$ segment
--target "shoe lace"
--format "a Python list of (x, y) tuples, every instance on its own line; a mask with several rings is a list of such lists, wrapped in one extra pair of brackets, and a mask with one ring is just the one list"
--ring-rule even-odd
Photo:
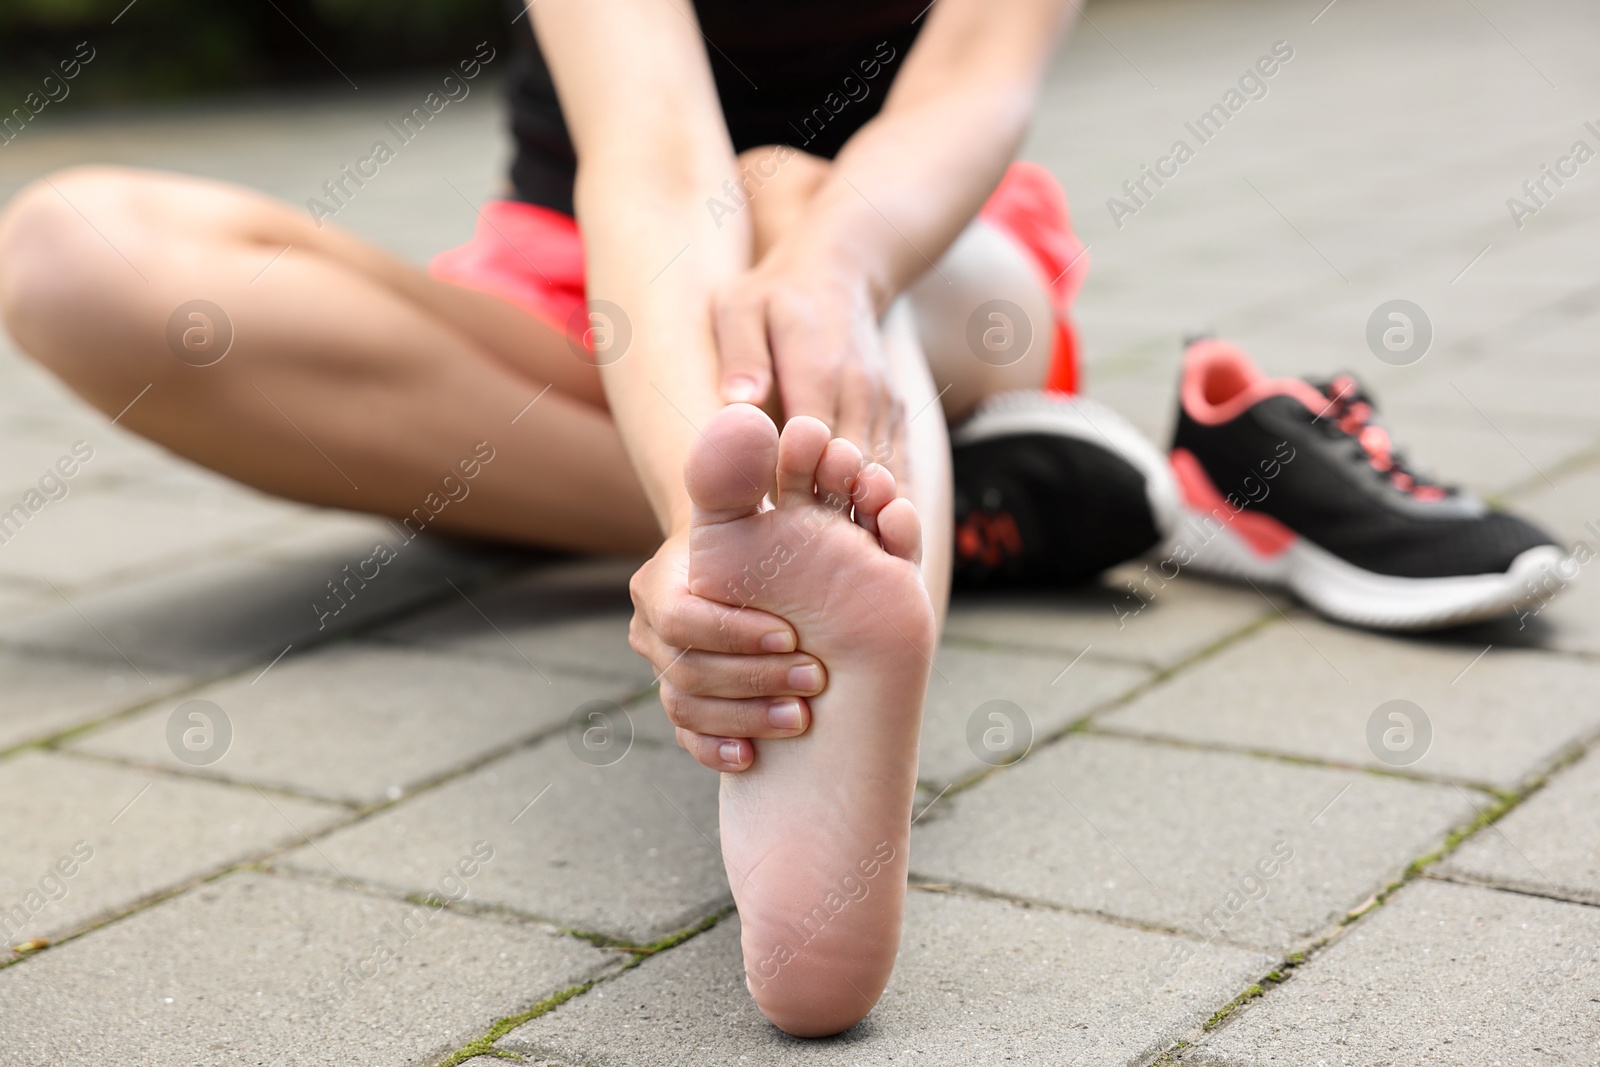
[(1371, 467), (1385, 476), (1395, 489), (1424, 501), (1440, 501), (1457, 492), (1454, 488), (1436, 482), (1409, 466), (1403, 454), (1397, 450), (1386, 428), (1377, 422), (1374, 403), (1353, 375), (1341, 374), (1326, 382), (1311, 382), (1330, 402), (1314, 420), (1331, 435), (1351, 437), (1361, 446)]

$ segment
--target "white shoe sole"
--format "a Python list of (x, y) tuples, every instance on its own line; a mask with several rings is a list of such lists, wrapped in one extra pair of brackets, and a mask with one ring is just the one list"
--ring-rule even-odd
[(1146, 498), (1155, 527), (1162, 540), (1172, 535), (1181, 516), (1177, 484), (1166, 456), (1126, 419), (1108, 406), (1081, 396), (1055, 396), (1035, 390), (1020, 390), (996, 395), (985, 402), (974, 415), (950, 434), (954, 446), (1006, 435), (1034, 433), (1073, 437), (1111, 451), (1140, 472), (1144, 479)]
[(1556, 545), (1539, 546), (1522, 552), (1504, 573), (1428, 578), (1399, 577), (1366, 572), (1299, 536), (1283, 551), (1269, 558), (1260, 554), (1229, 527), (1215, 528), (1208, 539), (1204, 531), (1217, 523), (1207, 514), (1184, 507), (1181, 527), (1160, 550), (1185, 570), (1287, 589), (1312, 608), (1333, 619), (1360, 626), (1390, 630), (1424, 630), (1459, 625), (1508, 613), (1535, 599), (1536, 580), (1565, 557)]

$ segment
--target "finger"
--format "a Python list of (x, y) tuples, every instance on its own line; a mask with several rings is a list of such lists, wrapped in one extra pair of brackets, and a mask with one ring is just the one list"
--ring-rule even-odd
[(660, 695), (662, 705), (674, 727), (698, 734), (728, 738), (787, 738), (803, 733), (811, 721), (809, 706), (803, 698), (792, 697), (733, 700), (686, 695), (670, 685), (663, 685)]
[(726, 403), (750, 403), (758, 406), (765, 403), (772, 386), (772, 354), (768, 346), (765, 301), (759, 291), (746, 287), (736, 287), (719, 296), (715, 303), (715, 334), (720, 363), (722, 400)]
[(769, 338), (774, 365), (779, 368), (778, 387), (786, 418), (804, 415), (819, 419), (832, 429), (837, 420), (835, 397), (835, 356), (842, 346), (835, 343), (829, 327), (804, 298), (786, 294), (774, 298), (768, 309)]
[(749, 768), (754, 761), (754, 746), (747, 740), (713, 737), (698, 734), (679, 728), (677, 732), (677, 742), (698, 762), (710, 769), (726, 773), (737, 773)]
[[(673, 649), (670, 658), (675, 658), (680, 650), (690, 648), (706, 651), (739, 654), (784, 653), (793, 652), (798, 644), (794, 629), (782, 618), (753, 608), (732, 606), (692, 595), (684, 595), (674, 598), (650, 620), (650, 627), (663, 644)], [(635, 650), (655, 662), (651, 652), (635, 646)], [(667, 665), (663, 662), (656, 664), (658, 672)]]
[(834, 435), (848, 440), (864, 452), (870, 451), (873, 415), (875, 382), (867, 367), (862, 363), (858, 354), (850, 354), (838, 374), (838, 416)]
[(734, 699), (791, 696), (815, 696), (826, 687), (826, 670), (814, 657), (801, 653), (786, 655), (729, 655), (690, 650), (681, 654), (662, 674), (662, 680), (680, 692), (696, 696)]
[(898, 393), (887, 381), (880, 379), (885, 384), (874, 413), (871, 435), (871, 446), (867, 454), (868, 459), (887, 466), (895, 454), (895, 444), (905, 422), (905, 406)]

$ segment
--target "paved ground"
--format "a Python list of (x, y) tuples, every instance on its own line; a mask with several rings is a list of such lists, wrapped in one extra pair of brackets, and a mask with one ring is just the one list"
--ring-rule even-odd
[[(958, 603), (929, 703), (905, 944), (893, 985), (867, 1023), (832, 1043), (791, 1042), (762, 1023), (738, 985), (736, 927), (716, 850), (715, 782), (671, 746), (644, 667), (625, 648), (627, 561), (563, 563), (438, 543), (411, 545), (322, 630), (311, 603), (392, 531), (377, 521), (278, 503), (226, 483), (118, 431), (8, 351), (0, 360), (0, 508), (18, 501), (80, 440), (93, 456), (0, 550), (0, 914), (7, 945), (49, 939), (50, 948), (0, 960), (0, 1063), (433, 1064), (508, 1053), (554, 1064), (915, 1063), (1311, 1065), (1592, 1064), (1600, 1059), (1600, 760), (1600, 584), (1586, 571), (1536, 615), (1428, 639), (1395, 639), (1332, 626), (1255, 593), (1180, 577), (1137, 602), (1124, 588), (1135, 567), (1081, 593)], [(1236, 3), (1096, 3), (1051, 80), (1029, 152), (1065, 179), (1096, 263), (1080, 306), (1096, 391), (1160, 438), (1169, 424), (1179, 334), (1207, 324), (1242, 340), (1273, 370), (1366, 375), (1425, 464), (1541, 518), (1570, 543), (1600, 541), (1600, 378), (1588, 331), (1600, 328), (1600, 128), (1595, 11), (1572, 0)], [(104, 158), (229, 177), (301, 202), (436, 82), (417, 79), (266, 104), (100, 118), (55, 105), (0, 155), (0, 194), (53, 166)], [(486, 90), (453, 107), (338, 219), (419, 259), (462, 238), (505, 159), (498, 106)], [(1364, 340), (1373, 309), (1401, 297), (1425, 309), (1434, 339), (1419, 363), (1380, 363)], [(993, 770), (967, 742), (969, 722), (994, 699), (1021, 707), (1036, 739), (1020, 763)], [(1294, 53), (1205, 145), (1185, 129), (1279, 41)], [(1176, 176), (1116, 220), (1105, 201), (1183, 138), (1197, 151)], [(576, 759), (569, 717), (588, 701), (612, 701), (616, 763)], [(1368, 742), (1368, 719), (1395, 698), (1417, 705), (1418, 740), (1398, 757)], [(1519, 188), (1548, 165), (1569, 174), (1534, 200)]]

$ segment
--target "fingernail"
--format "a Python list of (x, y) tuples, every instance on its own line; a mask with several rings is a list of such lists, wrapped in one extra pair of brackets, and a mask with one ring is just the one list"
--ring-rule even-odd
[(753, 378), (745, 376), (735, 376), (728, 378), (724, 384), (724, 398), (731, 403), (759, 403), (759, 383)]
[(798, 731), (802, 725), (802, 709), (799, 700), (785, 700), (774, 703), (770, 706), (768, 711), (769, 723), (773, 729), (784, 731)]
[(763, 635), (760, 641), (760, 647), (765, 651), (771, 653), (786, 653), (794, 651), (796, 647), (793, 634), (788, 631), (777, 631)]
[(736, 766), (741, 765), (741, 745), (735, 741), (724, 741), (719, 747), (719, 755), (725, 763)]
[(819, 690), (821, 682), (821, 672), (819, 667), (813, 663), (794, 667), (789, 670), (787, 677), (790, 688), (797, 691), (810, 693)]

